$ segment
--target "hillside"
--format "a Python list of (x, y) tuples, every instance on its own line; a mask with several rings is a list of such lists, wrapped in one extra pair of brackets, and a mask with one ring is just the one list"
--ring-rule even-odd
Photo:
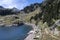
[[(18, 22), (18, 24), (21, 23), (21, 22), (34, 24), (38, 27), (39, 31), (38, 33), (42, 33), (40, 34), (44, 36), (40, 36), (42, 37), (42, 40), (49, 40), (49, 38), (52, 40), (59, 40), (60, 36), (60, 0), (45, 0), (41, 3), (37, 3), (31, 4), (31, 5), (24, 8), (25, 9), (20, 10), (16, 8), (8, 9), (10, 8), (5, 8), (1, 6), (0, 7), (0, 26), (7, 25), (17, 24)], [(40, 30), (41, 30), (41, 31), (40, 32)]]
[[(42, 20), (44, 24), (46, 21), (48, 26), (52, 26), (55, 22), (53, 21), (60, 19), (60, 14), (59, 16), (60, 13), (59, 8), (60, 10), (60, 5), (59, 7), (60, 1), (58, 0), (52, 0), (54, 1), (50, 0), (46, 0), (41, 3), (38, 3), (32, 4), (29, 6), (28, 6), (21, 10), (16, 9), (18, 8), (13, 8), (11, 9), (5, 8), (1, 6), (0, 7), (0, 13), (1, 17), (3, 15), (7, 16), (10, 15), (15, 15), (19, 17), (21, 21), (22, 20), (31, 22), (31, 21), (33, 18), (36, 23), (34, 24), (38, 24), (39, 21)], [(24, 15), (24, 16), (23, 17), (23, 15)], [(54, 16), (53, 17), (53, 15), (54, 15)]]
[[(38, 3), (32, 4), (29, 6), (28, 6), (21, 10), (16, 9), (18, 8), (13, 8), (11, 9), (5, 8), (1, 6), (0, 7), (0, 14), (2, 18), (4, 16), (5, 19), (5, 16), (9, 16), (12, 15), (13, 16), (14, 15), (18, 16), (20, 20), (22, 20), (26, 22), (32, 22), (32, 18), (34, 20), (36, 25), (40, 22), (39, 21), (43, 20), (42, 21), (44, 24), (46, 21), (48, 26), (52, 26), (55, 22), (56, 20), (60, 19), (60, 1), (58, 0), (52, 0), (54, 1), (50, 0), (46, 0), (41, 3)], [(9, 18), (10, 17), (8, 17), (8, 18)]]

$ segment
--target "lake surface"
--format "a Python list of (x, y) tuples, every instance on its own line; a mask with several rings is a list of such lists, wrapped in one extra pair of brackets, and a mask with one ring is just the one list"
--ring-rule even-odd
[(12, 27), (0, 27), (0, 40), (23, 40), (29, 35), (27, 33), (34, 28), (31, 28), (33, 27), (26, 25), (22, 25), (24, 26)]

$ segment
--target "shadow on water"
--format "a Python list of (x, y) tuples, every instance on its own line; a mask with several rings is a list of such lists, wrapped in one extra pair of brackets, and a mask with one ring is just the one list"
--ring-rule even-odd
[(0, 40), (23, 40), (29, 35), (27, 33), (34, 28), (30, 27), (32, 26), (26, 25), (21, 25), (23, 26), (15, 27), (0, 27)]

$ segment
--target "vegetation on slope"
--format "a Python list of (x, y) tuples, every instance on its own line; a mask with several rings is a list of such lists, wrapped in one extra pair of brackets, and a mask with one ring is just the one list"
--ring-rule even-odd
[[(41, 3), (41, 7), (40, 5), (42, 12), (38, 14), (37, 13), (35, 17), (32, 18), (37, 21), (39, 19), (42, 19), (43, 21), (44, 22), (42, 23), (47, 22), (47, 23), (50, 27), (53, 23), (54, 25), (54, 20), (56, 20), (60, 19), (60, 10), (59, 12), (60, 8), (60, 1), (58, 0), (49, 0), (47, 1), (48, 0), (44, 1), (45, 2)], [(45, 5), (44, 6), (44, 4), (45, 4)], [(37, 23), (38, 23), (39, 22), (37, 22)]]

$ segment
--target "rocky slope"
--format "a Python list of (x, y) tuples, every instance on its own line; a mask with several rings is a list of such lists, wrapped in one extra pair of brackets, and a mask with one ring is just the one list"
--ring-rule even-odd
[(46, 0), (42, 2), (40, 6), (42, 12), (36, 15), (34, 16), (36, 17), (30, 18), (36, 20), (38, 24), (39, 20), (43, 20), (43, 23), (47, 22), (50, 27), (53, 23), (54, 25), (54, 20), (56, 20), (60, 19), (60, 1), (58, 0)]
[[(60, 1), (58, 0), (46, 0), (41, 3), (38, 3), (32, 4), (29, 6), (28, 6), (21, 10), (19, 10), (15, 8), (11, 9), (7, 9), (1, 6), (0, 7), (0, 15), (4, 15), (10, 16), (10, 18), (11, 18), (10, 14), (12, 14), (12, 16), (15, 15), (18, 16), (18, 20), (20, 20), (21, 22), (21, 20), (25, 22), (32, 22), (33, 19), (35, 21), (33, 22), (37, 25), (39, 22), (39, 21), (43, 20), (42, 21), (44, 24), (46, 21), (48, 26), (52, 26), (55, 22), (56, 20), (60, 19)], [(5, 18), (5, 17), (6, 16), (2, 17)], [(13, 20), (11, 19), (9, 19), (9, 20)], [(15, 18), (14, 20), (16, 20)], [(2, 8), (2, 9), (1, 10), (1, 8)], [(7, 15), (7, 14), (8, 14), (9, 15)], [(14, 16), (14, 17), (15, 17), (16, 16)], [(8, 16), (8, 18), (9, 18), (9, 17)], [(7, 19), (7, 20), (8, 20), (8, 19)]]

